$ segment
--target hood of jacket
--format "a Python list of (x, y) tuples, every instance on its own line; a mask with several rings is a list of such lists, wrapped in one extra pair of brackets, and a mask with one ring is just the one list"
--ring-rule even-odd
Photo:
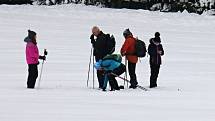
[(31, 42), (32, 41), (29, 37), (25, 37), (24, 40), (24, 42), (28, 43), (26, 42)]
[(162, 43), (161, 42), (160, 37), (159, 39), (155, 38), (152, 38), (149, 40), (150, 44), (158, 45)]

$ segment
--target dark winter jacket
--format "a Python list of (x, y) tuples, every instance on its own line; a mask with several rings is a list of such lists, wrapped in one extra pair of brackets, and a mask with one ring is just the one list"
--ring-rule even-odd
[(108, 53), (107, 41), (109, 40), (106, 39), (106, 35), (101, 31), (99, 35), (98, 34), (97, 39), (92, 42), (92, 43), (94, 50), (94, 56), (96, 56), (96, 61), (97, 61), (105, 57)]
[[(161, 60), (161, 56), (164, 55), (164, 51), (162, 46), (161, 41), (155, 41), (155, 38), (151, 38), (153, 39), (150, 39), (150, 43), (148, 49), (148, 53), (150, 56), (150, 64), (153, 65), (161, 65), (162, 61)], [(158, 52), (161, 51), (161, 53)]]

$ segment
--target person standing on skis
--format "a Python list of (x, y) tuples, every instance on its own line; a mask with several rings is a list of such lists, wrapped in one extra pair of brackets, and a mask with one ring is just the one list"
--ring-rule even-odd
[(162, 46), (160, 37), (160, 33), (158, 32), (156, 32), (155, 35), (155, 37), (150, 39), (150, 43), (148, 47), (148, 53), (150, 56), (150, 66), (151, 70), (150, 83), (150, 88), (154, 88), (157, 87), (157, 80), (160, 68), (161, 62), (162, 64), (161, 56), (165, 55), (164, 54), (163, 46)]
[[(28, 73), (27, 84), (27, 88), (32, 89), (34, 89), (37, 77), (38, 77), (38, 67), (37, 67), (39, 63), (38, 59), (46, 60), (46, 57), (45, 56), (41, 56), (39, 55), (39, 51), (37, 45), (37, 39), (36, 32), (29, 30), (28, 31), (28, 36), (23, 40), (27, 43), (26, 46), (26, 59), (28, 66)], [(44, 54), (47, 55), (47, 53), (45, 50)]]
[(124, 38), (125, 36), (125, 41), (121, 49), (121, 54), (122, 56), (126, 56), (126, 58), (128, 61), (128, 69), (130, 77), (130, 81), (131, 85), (128, 87), (131, 88), (136, 89), (137, 87), (138, 81), (137, 83), (136, 71), (135, 73), (136, 69), (136, 64), (138, 60), (138, 57), (134, 54), (135, 52), (135, 44), (136, 40), (133, 36), (129, 29), (126, 29), (123, 33)]

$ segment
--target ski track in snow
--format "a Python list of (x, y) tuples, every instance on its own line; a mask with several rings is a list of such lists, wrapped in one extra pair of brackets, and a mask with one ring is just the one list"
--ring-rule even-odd
[[(0, 121), (215, 121), (215, 103), (214, 88), (215, 42), (215, 18), (211, 16), (180, 13), (163, 13), (138, 10), (97, 8), (90, 6), (88, 7), (81, 5), (43, 6), (12, 6), (0, 5), (0, 42), (1, 40), (0, 53), (1, 57), (0, 64), (1, 69), (0, 74)], [(117, 51), (118, 53), (124, 40), (122, 34), (124, 28), (130, 28), (134, 35), (145, 41), (148, 45), (150, 39), (157, 30), (161, 33), (162, 41), (165, 50), (165, 54), (158, 81), (159, 87), (146, 92), (138, 89), (134, 90), (126, 89), (122, 91), (108, 92), (103, 92), (96, 89), (92, 89), (92, 77), (89, 84), (90, 88), (86, 87), (87, 74), (91, 44), (89, 38), (92, 25), (97, 25), (101, 27), (104, 32), (114, 34), (117, 42)], [(40, 51), (42, 53), (43, 49), (47, 48), (49, 52), (44, 68), (41, 85), (41, 89), (29, 90), (25, 88), (27, 72), (27, 66), (25, 62), (25, 43), (22, 41), (27, 34), (27, 29), (31, 29), (37, 31)], [(149, 67), (148, 58), (144, 58), (137, 66), (137, 73), (139, 84), (145, 87), (149, 87)], [(119, 84), (123, 84), (122, 80), (118, 79)]]

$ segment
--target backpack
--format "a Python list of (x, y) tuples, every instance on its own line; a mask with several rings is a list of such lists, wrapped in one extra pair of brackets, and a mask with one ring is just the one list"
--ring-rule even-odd
[(110, 34), (106, 34), (107, 50), (107, 54), (111, 54), (114, 53), (115, 49), (116, 41), (115, 42), (115, 38), (112, 34), (110, 37)]
[(146, 56), (146, 52), (147, 52), (145, 43), (141, 40), (140, 41), (137, 37), (135, 45), (135, 55), (138, 57), (145, 57)]
[(122, 62), (122, 56), (119, 54), (110, 54), (106, 55), (103, 59), (104, 60), (108, 60), (109, 59), (114, 60), (120, 63)]

